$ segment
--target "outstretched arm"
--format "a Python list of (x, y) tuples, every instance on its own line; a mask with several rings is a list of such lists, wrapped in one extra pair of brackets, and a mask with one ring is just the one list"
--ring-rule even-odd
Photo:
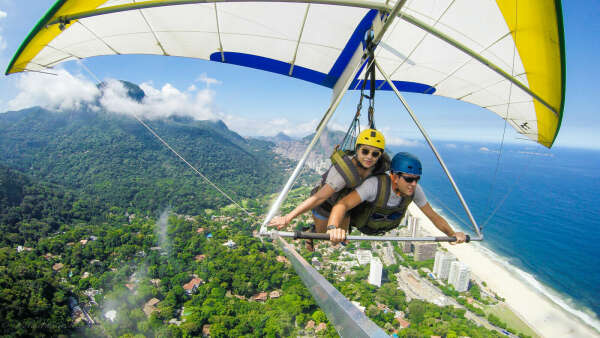
[(328, 225), (332, 225), (336, 226), (336, 229), (326, 231), (330, 234), (330, 240), (335, 243), (345, 240), (346, 232), (344, 229), (340, 227), (345, 216), (346, 212), (352, 209), (362, 202), (361, 198), (357, 191), (355, 190), (349, 194), (339, 201), (333, 208), (330, 214)]
[(311, 196), (300, 204), (292, 211), (285, 216), (275, 217), (269, 222), (269, 226), (276, 226), (280, 229), (289, 224), (293, 219), (307, 211), (314, 208), (322, 203), (335, 193), (334, 189), (328, 184), (324, 184), (315, 194)]
[[(433, 210), (429, 203), (427, 203), (420, 208), (423, 212), (436, 227), (445, 234), (450, 237), (455, 236), (457, 239), (456, 243), (462, 243), (465, 242), (466, 238), (465, 234), (462, 232), (455, 232), (452, 228), (443, 217)], [(450, 244), (456, 244), (451, 241)]]

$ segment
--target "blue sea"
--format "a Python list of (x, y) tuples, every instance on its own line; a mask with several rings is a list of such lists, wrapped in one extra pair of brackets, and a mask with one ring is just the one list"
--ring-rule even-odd
[[(479, 225), (483, 225), (485, 240), (482, 244), (493, 252), (497, 260), (504, 263), (533, 287), (550, 298), (561, 307), (577, 316), (583, 321), (600, 331), (600, 212), (600, 151), (566, 148), (547, 149), (536, 145), (504, 145), (500, 153), (500, 144), (484, 144), (439, 142), (436, 146), (444, 159)], [(410, 147), (393, 147), (392, 151), (409, 151), (420, 157), (424, 167), (421, 183), (431, 204), (438, 210), (454, 225), (466, 230), (472, 229), (467, 216), (442, 169), (427, 145)]]

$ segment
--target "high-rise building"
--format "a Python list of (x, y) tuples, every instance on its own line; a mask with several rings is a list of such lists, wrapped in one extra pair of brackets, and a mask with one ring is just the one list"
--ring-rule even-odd
[(435, 255), (434, 268), (434, 274), (440, 279), (445, 280), (448, 278), (451, 265), (452, 262), (456, 260), (455, 256), (449, 252), (441, 251), (437, 251)]
[(415, 243), (414, 246), (414, 261), (421, 261), (431, 259), (433, 259), (435, 256), (437, 248), (437, 244), (435, 243)]
[(405, 227), (409, 225), (409, 220), (412, 216), (410, 212), (409, 213), (408, 209), (405, 215), (401, 221), (400, 225), (401, 227)]
[(451, 265), (449, 275), (448, 283), (454, 286), (455, 289), (460, 292), (464, 292), (468, 289), (470, 277), (470, 268), (463, 263), (458, 261), (451, 262)]
[(357, 255), (357, 259), (360, 265), (368, 264), (371, 260), (372, 259), (372, 255), (371, 251), (367, 250), (357, 250), (356, 255)]
[(383, 265), (378, 257), (375, 257), (371, 259), (370, 264), (370, 271), (368, 281), (371, 284), (379, 287), (381, 286), (381, 282)]
[(413, 243), (411, 242), (406, 241), (402, 243), (402, 249), (403, 253), (411, 253), (413, 248)]
[(405, 218), (407, 221), (408, 233), (410, 237), (417, 237), (419, 228), (419, 219), (411, 215), (407, 215)]

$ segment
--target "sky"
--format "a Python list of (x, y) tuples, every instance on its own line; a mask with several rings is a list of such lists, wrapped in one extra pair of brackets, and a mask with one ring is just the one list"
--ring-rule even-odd
[[(81, 101), (97, 95), (96, 81), (107, 81), (109, 85), (103, 96), (102, 106), (110, 111), (130, 111), (150, 118), (162, 116), (167, 111), (181, 111), (197, 119), (221, 119), (233, 130), (245, 136), (270, 136), (282, 132), (295, 137), (304, 136), (314, 131), (331, 100), (331, 90), (307, 82), (261, 71), (213, 62), (176, 57), (119, 55), (90, 58), (79, 62), (66, 62), (56, 68), (58, 76), (34, 74), (0, 75), (0, 112), (40, 105), (59, 109), (76, 107)], [(595, 100), (600, 92), (600, 68), (597, 63), (600, 46), (600, 1), (564, 1), (563, 9), (566, 49), (566, 99), (561, 129), (554, 146), (600, 149), (600, 106)], [(500, 117), (482, 108), (463, 102), (435, 96), (406, 93), (405, 97), (432, 138), (439, 141), (484, 141), (499, 145), (504, 135), (505, 142), (523, 144), (545, 150), (513, 131)], [(3, 74), (11, 58), (36, 23), (53, 4), (54, 0), (28, 0), (25, 7), (23, 1), (11, 0), (0, 0), (0, 68)], [(389, 144), (398, 145), (424, 144), (424, 140), (392, 92), (377, 92), (375, 107), (376, 126), (383, 131)], [(334, 129), (345, 130), (351, 121), (358, 101), (358, 93), (352, 92), (346, 95), (328, 126)], [(149, 97), (143, 106), (123, 99), (123, 88), (115, 79), (129, 81), (140, 85)]]

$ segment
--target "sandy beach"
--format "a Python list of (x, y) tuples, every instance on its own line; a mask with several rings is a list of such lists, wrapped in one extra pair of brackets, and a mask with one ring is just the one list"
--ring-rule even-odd
[[(471, 269), (472, 274), (485, 281), (489, 287), (506, 300), (506, 304), (536, 331), (540, 336), (547, 337), (600, 337), (600, 333), (592, 328), (586, 325), (578, 318), (566, 311), (519, 277), (516, 272), (512, 272), (500, 263), (487, 255), (479, 247), (479, 243), (456, 245), (445, 244), (441, 244), (456, 256), (462, 262), (468, 265)], [(416, 205), (411, 204), (409, 208), (410, 213), (419, 219), (419, 223), (423, 230), (433, 235), (442, 235)]]

